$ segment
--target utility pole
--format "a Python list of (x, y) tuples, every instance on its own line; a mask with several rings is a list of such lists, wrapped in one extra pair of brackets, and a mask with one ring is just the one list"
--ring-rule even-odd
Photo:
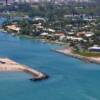
[(6, 7), (8, 4), (8, 0), (6, 0)]

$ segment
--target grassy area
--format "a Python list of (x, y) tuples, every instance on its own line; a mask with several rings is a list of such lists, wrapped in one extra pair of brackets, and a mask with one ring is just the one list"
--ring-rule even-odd
[(15, 11), (17, 12), (10, 13), (10, 16), (14, 17), (15, 15), (15, 17), (18, 16), (24, 16), (28, 14), (23, 12), (19, 12)]
[(91, 57), (100, 57), (100, 52), (95, 52), (83, 51), (74, 51), (74, 53), (84, 56)]

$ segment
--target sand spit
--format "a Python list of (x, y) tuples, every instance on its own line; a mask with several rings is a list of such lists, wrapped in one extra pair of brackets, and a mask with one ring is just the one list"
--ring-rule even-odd
[(34, 69), (30, 68), (27, 66), (17, 63), (14, 61), (10, 59), (6, 58), (0, 58), (0, 71), (3, 71), (1, 72), (5, 71), (14, 72), (19, 71), (27, 73), (32, 75), (34, 77), (30, 80), (42, 80), (47, 78), (47, 75), (41, 72)]

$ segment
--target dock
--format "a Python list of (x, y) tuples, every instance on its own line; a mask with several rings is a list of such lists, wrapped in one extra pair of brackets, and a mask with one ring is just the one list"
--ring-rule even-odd
[(8, 58), (0, 58), (0, 72), (24, 72), (28, 74), (32, 75), (32, 79), (29, 79), (33, 81), (46, 79), (49, 77), (47, 75), (37, 70), (31, 68), (25, 65), (20, 64)]

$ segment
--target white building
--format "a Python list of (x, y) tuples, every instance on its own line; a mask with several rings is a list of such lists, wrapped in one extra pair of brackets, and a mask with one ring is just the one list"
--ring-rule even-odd
[(94, 46), (89, 48), (88, 49), (88, 50), (96, 52), (100, 52), (100, 47), (98, 46)]

